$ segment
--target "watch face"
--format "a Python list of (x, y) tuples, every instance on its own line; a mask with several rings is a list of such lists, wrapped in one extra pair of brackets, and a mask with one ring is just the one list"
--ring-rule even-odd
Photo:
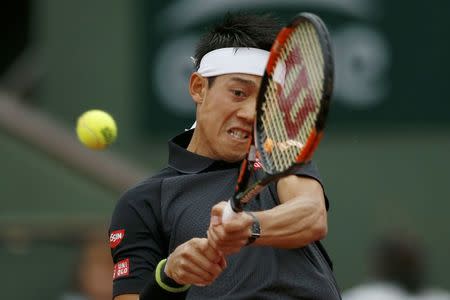
[(260, 237), (260, 225), (258, 220), (254, 214), (250, 212), (246, 211), (244, 212), (252, 216), (253, 220), (252, 226), (251, 229), (251, 236), (249, 237), (247, 245), (253, 243), (256, 239)]
[(257, 225), (258, 224), (253, 223), (252, 228), (252, 236), (258, 235), (259, 237), (259, 229)]
[(259, 223), (256, 218), (255, 219), (252, 225), (252, 237), (257, 238), (260, 236), (260, 227)]

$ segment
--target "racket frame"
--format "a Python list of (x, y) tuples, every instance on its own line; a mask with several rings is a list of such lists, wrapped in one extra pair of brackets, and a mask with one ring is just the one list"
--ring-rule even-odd
[[(249, 143), (249, 152), (247, 157), (242, 163), (235, 191), (229, 202), (231, 210), (226, 213), (229, 215), (242, 211), (244, 206), (266, 186), (271, 182), (286, 176), (294, 174), (299, 168), (310, 160), (323, 135), (323, 131), (333, 89), (334, 75), (334, 66), (332, 50), (329, 38), (329, 33), (323, 21), (317, 16), (311, 13), (304, 12), (295, 16), (291, 22), (280, 31), (272, 47), (271, 52), (267, 66), (261, 82), (261, 87), (258, 94), (256, 105), (256, 117), (251, 140)], [(269, 79), (274, 70), (278, 58), (284, 45), (290, 34), (300, 22), (308, 22), (312, 23), (316, 30), (324, 59), (323, 72), (324, 76), (322, 97), (320, 110), (315, 124), (315, 128), (309, 137), (307, 143), (302, 149), (295, 162), (288, 168), (280, 172), (274, 172), (265, 168), (265, 161), (264, 157), (265, 153), (264, 146), (258, 135), (262, 130), (262, 122), (260, 116), (263, 114), (262, 107), (265, 101), (265, 95), (266, 91), (269, 86)], [(248, 187), (249, 180), (254, 171), (254, 159), (256, 150), (260, 155), (260, 161), (266, 174), (262, 179), (257, 180)], [(230, 218), (228, 216), (223, 219)]]

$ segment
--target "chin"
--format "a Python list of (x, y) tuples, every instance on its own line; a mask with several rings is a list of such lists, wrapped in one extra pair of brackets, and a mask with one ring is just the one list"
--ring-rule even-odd
[(226, 156), (224, 156), (223, 160), (227, 162), (234, 163), (234, 162), (238, 162), (242, 160), (246, 157), (246, 152), (242, 153), (238, 153), (230, 154)]

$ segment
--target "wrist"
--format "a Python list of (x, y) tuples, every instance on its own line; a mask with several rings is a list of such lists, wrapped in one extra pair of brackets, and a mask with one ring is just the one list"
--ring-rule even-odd
[(170, 292), (175, 293), (183, 292), (189, 289), (190, 285), (186, 285), (180, 284), (178, 283), (167, 275), (166, 271), (167, 259), (164, 259), (159, 262), (155, 271), (155, 277), (157, 282), (159, 286), (165, 290)]
[(251, 212), (247, 211), (244, 211), (244, 212), (252, 217), (253, 221), (251, 227), (251, 234), (249, 237), (246, 245), (249, 245), (255, 242), (261, 235), (261, 228), (259, 220), (256, 216), (256, 215)]

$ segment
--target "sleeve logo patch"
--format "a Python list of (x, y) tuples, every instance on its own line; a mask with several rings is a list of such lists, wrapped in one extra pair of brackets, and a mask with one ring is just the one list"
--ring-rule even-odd
[(125, 230), (123, 229), (119, 230), (118, 230), (111, 232), (110, 237), (110, 248), (114, 249), (116, 247), (119, 245), (124, 237), (125, 233)]
[(128, 258), (121, 261), (114, 265), (113, 274), (113, 280), (117, 278), (130, 276), (129, 275), (129, 260)]

